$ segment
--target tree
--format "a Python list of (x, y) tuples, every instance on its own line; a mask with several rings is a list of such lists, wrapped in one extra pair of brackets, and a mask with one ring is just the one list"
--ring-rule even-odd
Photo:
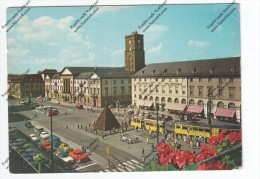
[(37, 164), (38, 164), (38, 172), (41, 173), (41, 166), (45, 161), (45, 159), (43, 155), (39, 153), (38, 155), (37, 153), (37, 155), (33, 157), (34, 162)]
[(41, 73), (40, 69), (37, 73), (37, 74), (41, 74)]

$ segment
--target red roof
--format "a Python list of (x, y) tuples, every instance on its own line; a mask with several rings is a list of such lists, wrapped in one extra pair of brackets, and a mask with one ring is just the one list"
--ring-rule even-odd
[(234, 109), (229, 109), (221, 108), (217, 108), (215, 114), (216, 116), (227, 117), (232, 117), (230, 118), (234, 117), (236, 110)]
[(202, 113), (204, 108), (203, 106), (191, 105), (189, 105), (187, 109), (187, 112), (194, 113)]

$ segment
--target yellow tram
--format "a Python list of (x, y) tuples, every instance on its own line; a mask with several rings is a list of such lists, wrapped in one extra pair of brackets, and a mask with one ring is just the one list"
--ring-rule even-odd
[(174, 126), (174, 133), (182, 136), (183, 135), (195, 136), (199, 137), (200, 136), (205, 138), (209, 138), (212, 136), (217, 136), (221, 131), (222, 130), (236, 131), (241, 129), (241, 126), (239, 125), (212, 125), (211, 132), (209, 125), (197, 123), (185, 122), (176, 122)]
[[(139, 117), (135, 117), (131, 118), (131, 124), (129, 124), (133, 127), (139, 127), (137, 128), (142, 129), (144, 127), (146, 131), (156, 132), (157, 130), (157, 126), (156, 128), (157, 121), (152, 119), (143, 118)], [(158, 121), (159, 128), (159, 132), (161, 133), (165, 131), (165, 123), (162, 121)]]

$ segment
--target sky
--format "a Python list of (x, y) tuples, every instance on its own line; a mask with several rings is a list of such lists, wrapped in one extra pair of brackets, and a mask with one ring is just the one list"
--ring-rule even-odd
[[(70, 28), (90, 7), (89, 6), (73, 7), (33, 7), (7, 33), (7, 45), (8, 53), (7, 57), (8, 73), (21, 74), (30, 69), (30, 73), (36, 73), (47, 68), (56, 69), (60, 71), (66, 66), (105, 66), (120, 67), (124, 65), (125, 36), (130, 34), (134, 31), (144, 35), (145, 64), (168, 62), (233, 57), (240, 56), (240, 14), (238, 6), (234, 4), (223, 14), (223, 10), (227, 8), (229, 4), (209, 4), (197, 5), (163, 5), (160, 9), (159, 5), (117, 6), (94, 6), (79, 22), (83, 22), (90, 14), (94, 15), (88, 20), (75, 32), (76, 27)], [(18, 8), (8, 8), (7, 13), (7, 20), (17, 12)], [(224, 19), (224, 21), (212, 32), (211, 32), (214, 27)], [(230, 12), (234, 7), (234, 11), (229, 16), (225, 18), (226, 14)], [(141, 26), (147, 18), (148, 22), (142, 28)], [(149, 22), (151, 23), (150, 27), (143, 31)], [(214, 22), (211, 28), (206, 27)], [(161, 13), (160, 17), (156, 19), (154, 18)]]

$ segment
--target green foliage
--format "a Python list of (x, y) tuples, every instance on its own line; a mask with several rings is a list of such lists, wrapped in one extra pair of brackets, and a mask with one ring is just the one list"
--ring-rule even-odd
[(192, 164), (187, 166), (183, 169), (186, 170), (197, 170), (197, 169), (199, 165), (197, 164)]

